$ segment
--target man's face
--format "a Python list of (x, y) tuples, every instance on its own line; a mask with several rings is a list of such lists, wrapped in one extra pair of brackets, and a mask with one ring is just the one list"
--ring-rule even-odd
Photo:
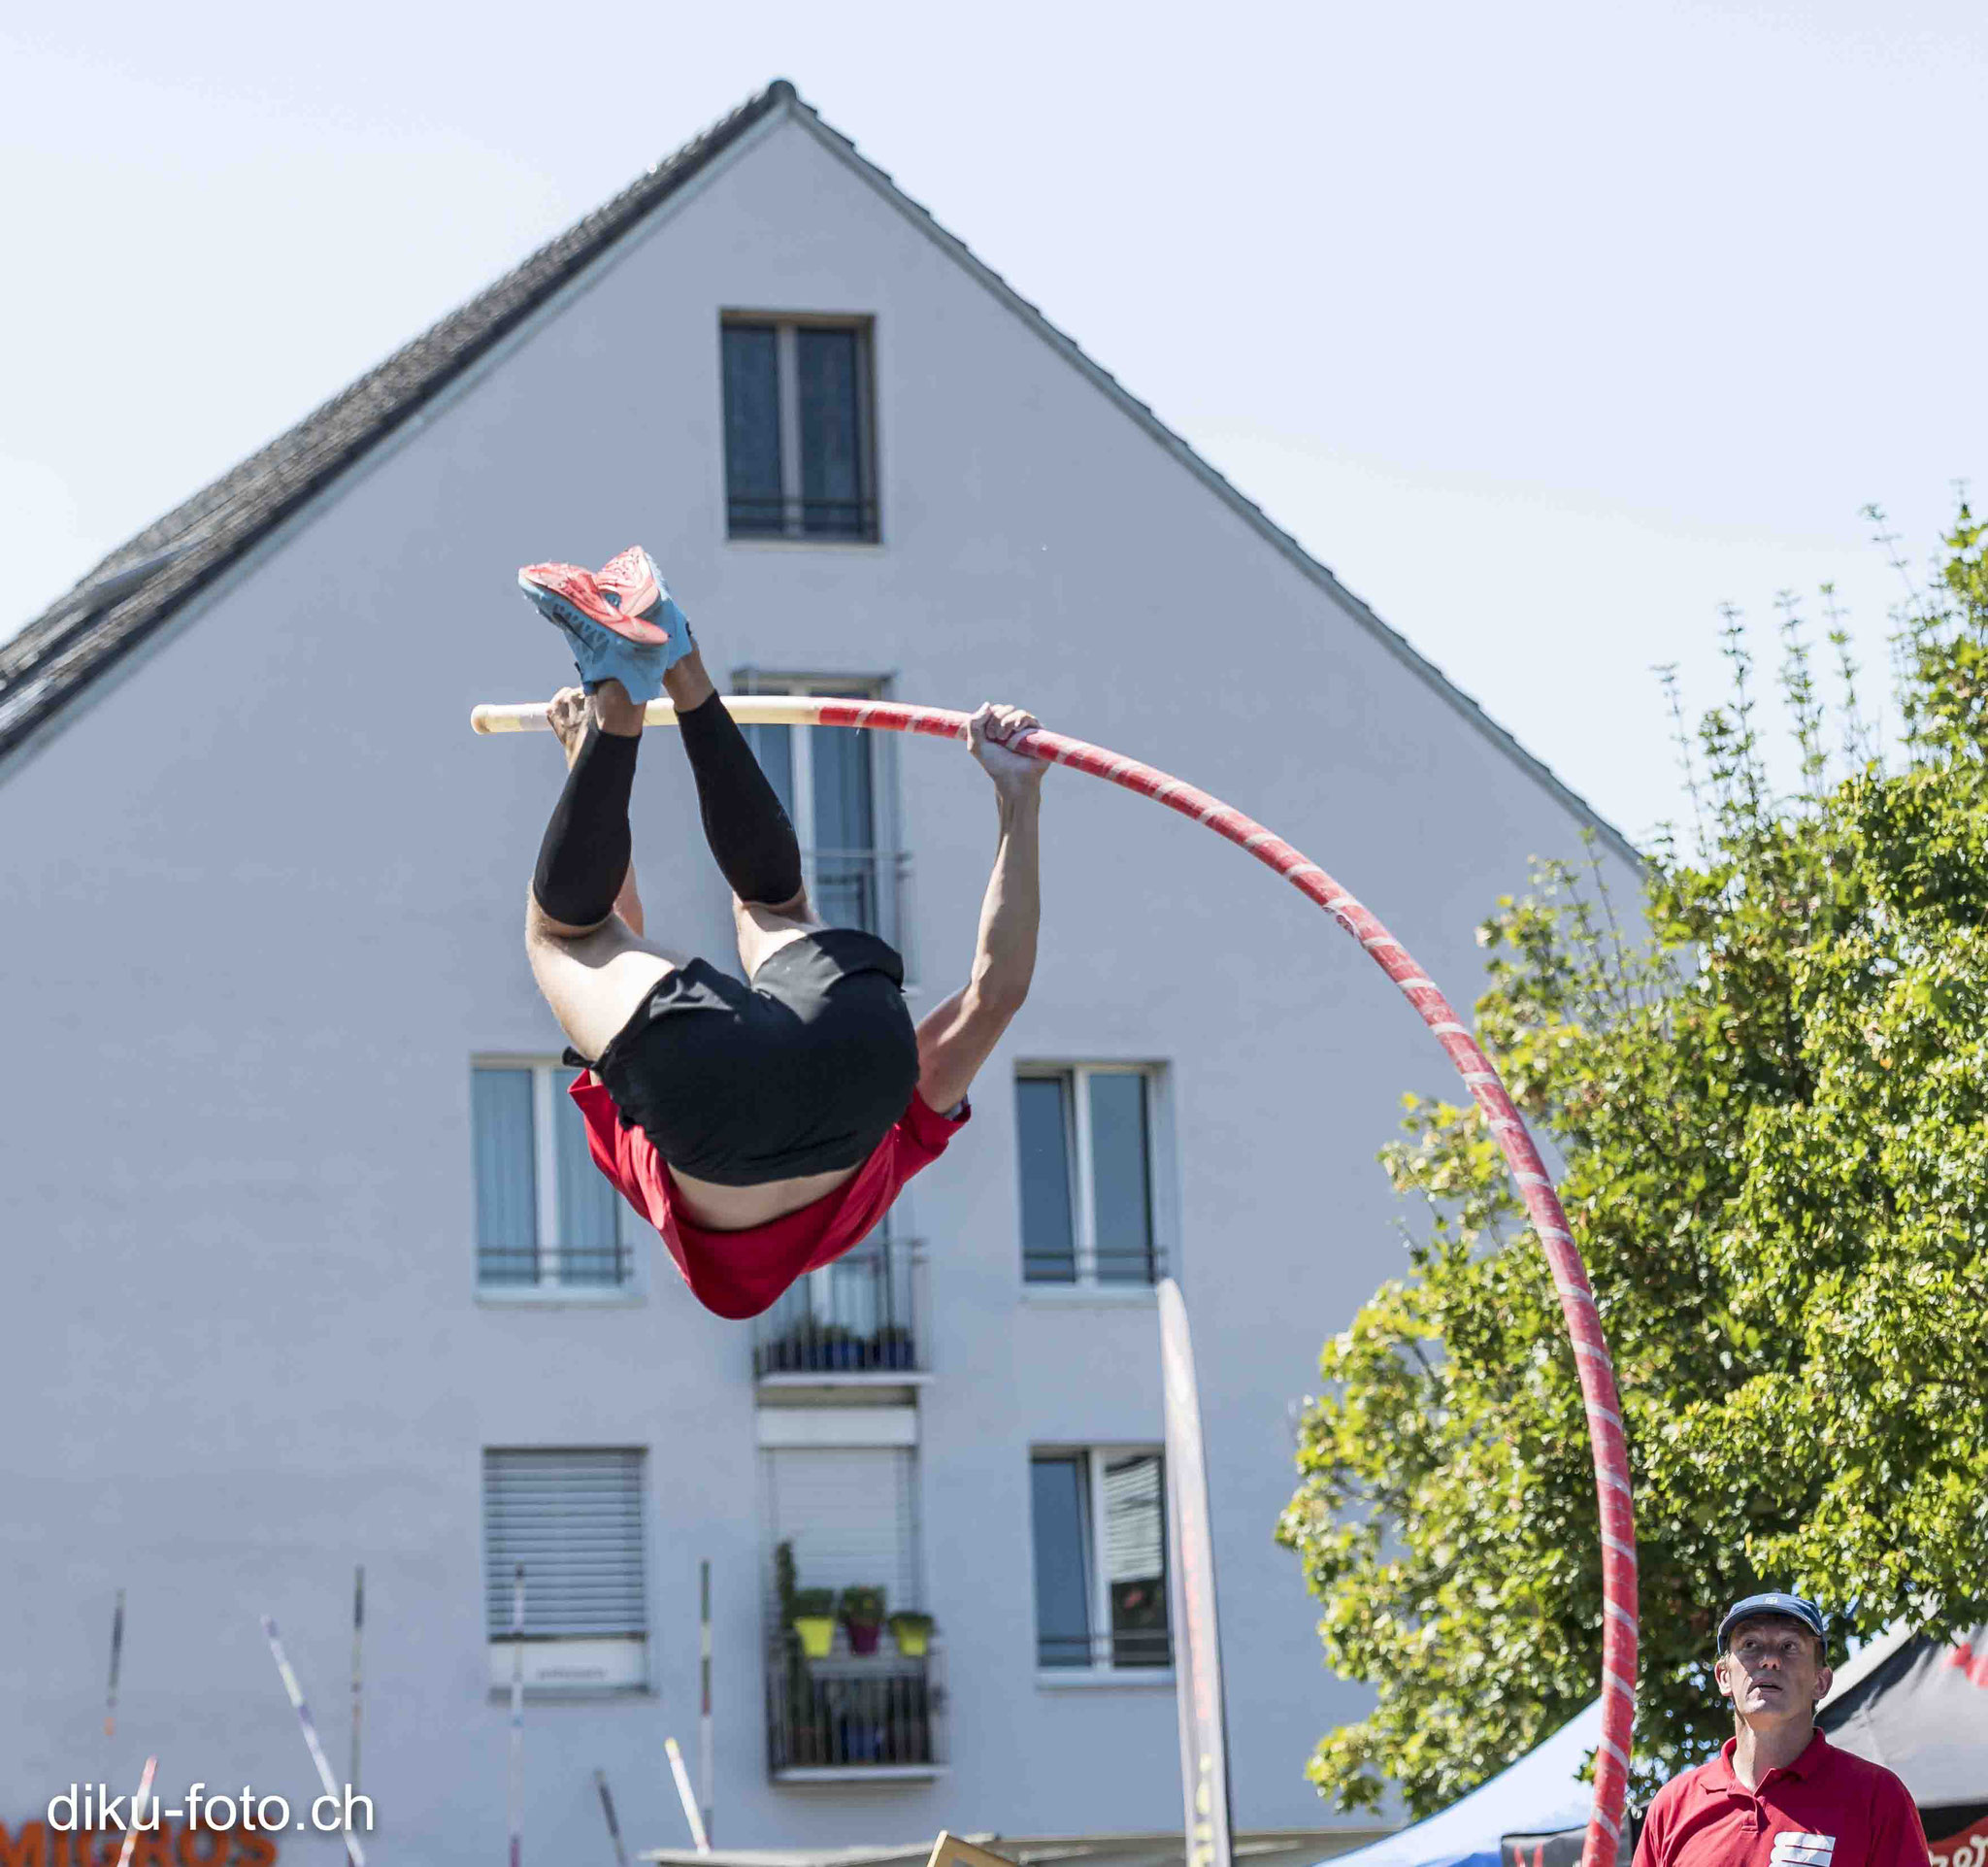
[(1764, 1616), (1740, 1621), (1732, 1631), (1727, 1647), (1714, 1665), (1721, 1693), (1732, 1700), (1736, 1714), (1749, 1721), (1808, 1720), (1831, 1684), (1832, 1671), (1820, 1661), (1818, 1639), (1797, 1620), (1777, 1616)]

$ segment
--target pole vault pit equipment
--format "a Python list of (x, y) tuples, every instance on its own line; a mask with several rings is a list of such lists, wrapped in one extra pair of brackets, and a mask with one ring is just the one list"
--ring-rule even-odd
[[(1440, 989), (1373, 913), (1323, 869), (1269, 829), (1209, 794), (1138, 760), (1039, 727), (1011, 741), (1008, 749), (1096, 776), (1189, 817), (1270, 867), (1331, 917), (1388, 977), (1436, 1039), (1494, 1134), (1549, 1266), (1574, 1353), (1596, 1478), (1604, 1597), (1602, 1658), (1603, 1734), (1596, 1757), (1594, 1797), (1581, 1858), (1586, 1867), (1627, 1867), (1629, 1851), (1621, 1847), (1638, 1668), (1637, 1564), (1629, 1466), (1612, 1366), (1584, 1265), (1540, 1151), (1493, 1065)], [(902, 703), (797, 695), (723, 696), (723, 705), (739, 722), (885, 730), (962, 741), (970, 737), (966, 713)], [(470, 722), (479, 734), (550, 729), (547, 702), (477, 706)], [(651, 727), (675, 724), (675, 707), (661, 700), (648, 703), (644, 718)]]
[(1002, 1855), (942, 1830), (937, 1838), (925, 1867), (1015, 1867), (1015, 1863)]

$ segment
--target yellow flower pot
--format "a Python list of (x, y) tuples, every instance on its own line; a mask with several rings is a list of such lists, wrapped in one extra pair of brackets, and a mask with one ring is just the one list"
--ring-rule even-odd
[(805, 1657), (823, 1658), (831, 1654), (836, 1621), (831, 1616), (819, 1617), (795, 1617), (790, 1624), (800, 1638)]
[(891, 1629), (899, 1651), (902, 1655), (910, 1657), (925, 1656), (929, 1650), (930, 1628), (904, 1623), (892, 1622)]

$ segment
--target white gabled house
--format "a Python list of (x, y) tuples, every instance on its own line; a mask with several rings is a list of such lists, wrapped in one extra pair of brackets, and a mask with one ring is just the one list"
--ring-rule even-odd
[[(527, 1565), (526, 1852), (600, 1857), (599, 1768), (637, 1847), (682, 1844), (662, 1738), (696, 1749), (699, 1564), (713, 1565), (716, 1836), (728, 1846), (829, 1846), (984, 1828), (1011, 1835), (1162, 1831), (1180, 1823), (1160, 1495), (1156, 1278), (1177, 1276), (1192, 1310), (1210, 1453), (1238, 1821), (1248, 1830), (1332, 1828), (1302, 1771), (1315, 1738), (1363, 1700), (1321, 1669), (1310, 1601), (1272, 1531), (1292, 1486), (1290, 1406), (1314, 1382), (1317, 1348), (1401, 1261), (1376, 1152), (1406, 1087), (1444, 1085), (1443, 1060), (1384, 980), (1309, 905), (1215, 839), (1108, 786), (1054, 773), (1045, 797), (1045, 934), (1035, 995), (976, 1091), (977, 1118), (869, 1246), (748, 1327), (708, 1317), (586, 1164), (519, 939), (525, 882), (561, 768), (550, 739), (473, 738), (472, 704), (543, 697), (569, 676), (557, 639), (514, 593), (515, 565), (649, 545), (735, 688), (849, 690), (963, 707), (990, 697), (1193, 780), (1274, 826), (1374, 905), (1461, 1005), (1476, 990), (1475, 922), (1539, 854), (1572, 854), (1587, 829), (1624, 881), (1635, 853), (1565, 786), (779, 82), (123, 550), (0, 650), (0, 805), (9, 1075), (0, 1136), (12, 1343), (0, 1368), (11, 1495), (0, 1557), (14, 1620), (0, 1708), (0, 1820), (14, 1840), (76, 1779), (129, 1783), (155, 1750), (169, 1793), (197, 1779), (309, 1799), (315, 1784), (256, 1621), (278, 1617), (343, 1770), (352, 1568), (367, 1567), (364, 1763), (382, 1860), (488, 1861), (503, 1848), (511, 1568)], [(984, 779), (953, 747), (771, 728), (757, 748), (795, 810), (822, 901), (906, 949), (918, 1011), (964, 974), (993, 838)], [(679, 750), (664, 732), (645, 747), (635, 834), (652, 930), (730, 964), (727, 917)], [(803, 1657), (779, 1609), (780, 1548), (801, 1588), (877, 1585), (937, 1629)], [(112, 1599), (129, 1599), (116, 1739), (99, 1732)], [(330, 1860), (334, 1843), (291, 1835), (283, 1858)]]

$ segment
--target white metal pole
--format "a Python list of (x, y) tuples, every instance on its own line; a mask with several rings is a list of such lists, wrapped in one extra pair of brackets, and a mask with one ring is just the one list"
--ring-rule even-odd
[(117, 1867), (130, 1867), (143, 1814), (143, 1807), (151, 1789), (156, 1768), (156, 1756), (147, 1758), (138, 1790), (132, 1800), (131, 1815), (117, 1860)]
[(1165, 1445), (1167, 1559), (1185, 1816), (1184, 1867), (1231, 1867), (1234, 1859), (1232, 1803), (1207, 1465), (1189, 1324), (1179, 1287), (1171, 1277), (1158, 1284)]
[[(298, 1717), (307, 1748), (326, 1796), (338, 1800), (338, 1792), (329, 1764), (299, 1682), (283, 1651), (276, 1624), (270, 1617), (263, 1616), (262, 1625), (282, 1681)], [(343, 1834), (346, 1850), (352, 1867), (365, 1867), (365, 1856), (358, 1839), (348, 1826)]]
[(711, 1851), (710, 1842), (703, 1823), (680, 1750), (675, 1738), (671, 1736), (665, 1739), (665, 1748), (696, 1850), (701, 1853)]

